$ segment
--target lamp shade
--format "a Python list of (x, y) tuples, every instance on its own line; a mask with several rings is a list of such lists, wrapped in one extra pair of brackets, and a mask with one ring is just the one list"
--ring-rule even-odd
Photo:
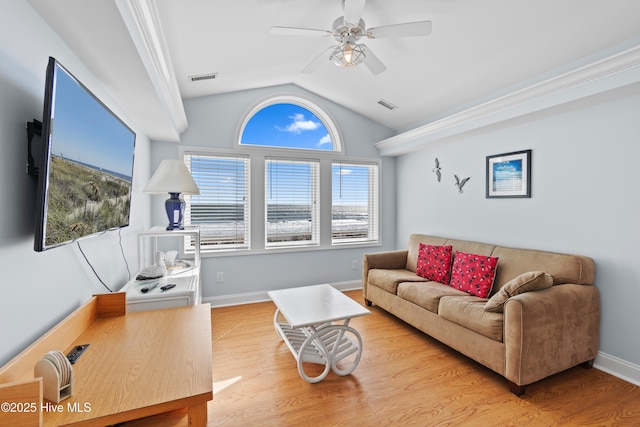
[(173, 193), (192, 194), (201, 194), (187, 167), (184, 162), (180, 160), (167, 159), (162, 161), (144, 189), (144, 193), (159, 194)]

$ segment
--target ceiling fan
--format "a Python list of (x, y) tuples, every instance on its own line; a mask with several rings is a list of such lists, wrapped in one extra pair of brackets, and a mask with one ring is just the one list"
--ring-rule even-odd
[(331, 30), (325, 30), (275, 26), (271, 28), (271, 35), (292, 35), (332, 37), (340, 43), (332, 46), (317, 57), (301, 71), (305, 73), (313, 73), (327, 58), (327, 52), (331, 53), (328, 58), (337, 65), (346, 68), (351, 68), (363, 63), (375, 76), (385, 71), (386, 67), (378, 57), (365, 45), (357, 42), (363, 37), (374, 39), (390, 37), (404, 37), (427, 36), (431, 33), (432, 21), (423, 21), (389, 25), (372, 28), (367, 28), (361, 16), (366, 0), (342, 0), (344, 12), (344, 16), (338, 17), (333, 23)]

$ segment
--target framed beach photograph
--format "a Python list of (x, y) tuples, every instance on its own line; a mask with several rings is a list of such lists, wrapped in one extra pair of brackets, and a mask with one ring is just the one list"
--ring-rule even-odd
[(489, 156), (486, 157), (486, 198), (531, 198), (531, 150), (521, 151)]

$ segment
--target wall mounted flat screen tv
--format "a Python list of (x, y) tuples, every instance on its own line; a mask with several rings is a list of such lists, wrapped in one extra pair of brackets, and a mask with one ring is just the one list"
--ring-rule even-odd
[(31, 156), (37, 164), (37, 169), (38, 183), (34, 250), (41, 251), (111, 230), (129, 226), (135, 142), (136, 134), (54, 58), (49, 58), (46, 74), (44, 108), (41, 134), (38, 153), (32, 151)]

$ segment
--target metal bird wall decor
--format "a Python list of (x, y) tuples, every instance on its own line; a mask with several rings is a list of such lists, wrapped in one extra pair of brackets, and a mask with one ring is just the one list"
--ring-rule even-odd
[(435, 158), (435, 166), (432, 170), (432, 172), (435, 172), (438, 182), (442, 181), (441, 180), (441, 169), (440, 164), (438, 158)]
[(461, 180), (459, 178), (457, 175), (454, 175), (456, 182), (455, 184), (458, 189), (459, 193), (463, 193), (463, 187), (470, 178), (470, 177), (465, 178)]

